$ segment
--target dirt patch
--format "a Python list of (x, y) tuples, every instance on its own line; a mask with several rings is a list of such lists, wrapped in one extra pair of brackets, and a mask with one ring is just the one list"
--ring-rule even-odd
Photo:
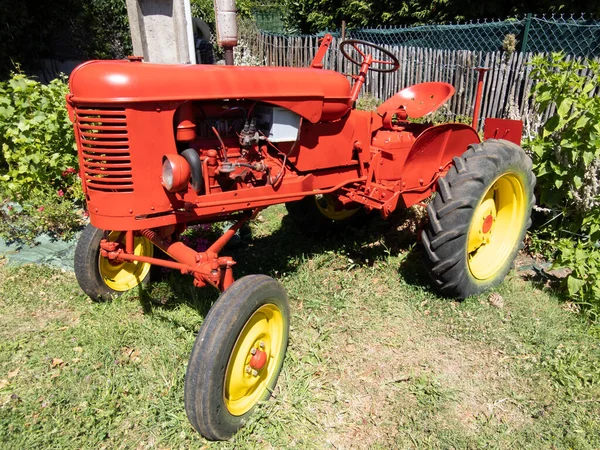
[[(516, 428), (524, 427), (530, 420), (518, 403), (507, 394), (515, 389), (516, 381), (510, 370), (508, 361), (496, 349), (480, 344), (460, 341), (435, 328), (439, 325), (425, 316), (412, 318), (400, 317), (376, 317), (361, 310), (361, 321), (351, 312), (332, 328), (326, 355), (329, 361), (321, 366), (320, 380), (323, 385), (317, 417), (327, 431), (329, 444), (337, 448), (367, 448), (376, 444), (393, 443), (406, 417), (418, 415), (418, 409), (423, 407), (414, 391), (423, 380), (432, 380), (439, 392), (433, 392), (432, 402), (439, 402), (439, 407), (435, 412), (440, 422), (460, 424), (466, 434), (477, 433), (481, 424), (494, 420)], [(367, 333), (364, 327), (366, 323), (370, 329)]]

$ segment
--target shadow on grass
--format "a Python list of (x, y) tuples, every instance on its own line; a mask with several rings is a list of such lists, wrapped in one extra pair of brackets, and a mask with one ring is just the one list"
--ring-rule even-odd
[[(408, 283), (430, 289), (429, 278), (423, 262), (426, 256), (420, 245), (416, 245), (419, 232), (419, 220), (412, 210), (401, 210), (391, 215), (386, 221), (377, 214), (372, 214), (359, 224), (346, 226), (334, 225), (326, 230), (312, 230), (302, 225), (295, 223), (289, 215), (284, 216), (278, 229), (269, 235), (253, 238), (248, 230), (242, 234), (242, 238), (232, 242), (223, 250), (222, 254), (232, 256), (236, 262), (234, 272), (236, 279), (252, 274), (262, 273), (270, 275), (296, 272), (302, 263), (302, 257), (310, 257), (330, 251), (338, 252), (352, 259), (357, 266), (370, 267), (392, 255), (405, 254), (397, 272)], [(151, 314), (157, 308), (171, 309), (186, 304), (197, 310), (203, 318), (220, 294), (212, 288), (200, 289), (194, 287), (192, 277), (158, 267), (153, 267), (153, 282), (145, 289), (141, 289), (139, 297), (145, 314)]]

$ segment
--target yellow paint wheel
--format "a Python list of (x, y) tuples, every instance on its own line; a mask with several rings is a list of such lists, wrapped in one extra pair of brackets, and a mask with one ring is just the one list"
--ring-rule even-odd
[[(151, 264), (136, 261), (128, 262), (113, 262), (99, 255), (98, 260), (98, 269), (105, 284), (111, 289), (117, 292), (125, 292), (139, 285), (146, 277), (149, 273), (151, 268)], [(154, 248), (152, 242), (142, 236), (136, 236), (134, 239), (134, 255), (152, 257)], [(125, 233), (113, 231), (109, 233), (107, 240), (115, 242), (121, 242), (124, 246), (125, 238)]]
[(347, 209), (342, 207), (334, 196), (330, 194), (325, 194), (321, 195), (314, 196), (314, 201), (319, 212), (328, 219), (335, 221), (341, 221), (349, 219), (361, 210), (361, 207), (351, 208)]
[(245, 325), (236, 342), (227, 367), (225, 378), (224, 398), (226, 406), (232, 415), (239, 416), (246, 413), (258, 403), (277, 374), (277, 370), (280, 365), (281, 349), (283, 345), (284, 325), (282, 313), (276, 305), (268, 304), (260, 307), (252, 316)]
[(340, 202), (336, 194), (319, 194), (321, 195), (310, 196), (298, 201), (286, 203), (286, 208), (291, 218), (297, 223), (302, 225), (304, 230), (313, 231), (320, 231), (335, 227), (342, 227), (346, 225), (359, 223), (361, 219), (366, 217), (366, 213), (362, 205), (354, 204), (349, 204), (345, 205)]
[(480, 293), (501, 283), (511, 267), (531, 222), (530, 217), (535, 198), (533, 193), (535, 178), (531, 170), (532, 164), (530, 159), (521, 148), (510, 142), (502, 140), (490, 140), (471, 146), (462, 156), (453, 158), (453, 165), (445, 177), (438, 180), (436, 195), (427, 207), (429, 223), (422, 235), (422, 241), (430, 263), (430, 270), (434, 284), (444, 295), (461, 298)]
[(268, 399), (273, 391), (283, 364), (289, 335), (289, 309), (287, 296), (281, 284), (266, 275), (250, 275), (237, 280), (220, 296), (207, 315), (201, 327), (193, 347), (186, 373), (184, 396), (187, 416), (195, 429), (207, 439), (216, 440), (229, 439), (246, 421), (260, 402)]
[(525, 201), (526, 197), (523, 182), (516, 173), (506, 173), (497, 178), (492, 184), (475, 209), (468, 234), (467, 243), (468, 263), (471, 274), (479, 280), (485, 280), (495, 275), (505, 264), (507, 259), (518, 245), (521, 238), (520, 234), (525, 223), (529, 205)]
[[(131, 262), (118, 263), (110, 261), (100, 255), (100, 241), (107, 238), (112, 241), (125, 242), (125, 233), (113, 231), (106, 232), (89, 224), (83, 231), (76, 246), (74, 266), (76, 278), (82, 290), (91, 298), (96, 301), (104, 301), (149, 281), (151, 265), (147, 263)], [(134, 237), (134, 254), (152, 257), (154, 252), (153, 244), (144, 237)]]

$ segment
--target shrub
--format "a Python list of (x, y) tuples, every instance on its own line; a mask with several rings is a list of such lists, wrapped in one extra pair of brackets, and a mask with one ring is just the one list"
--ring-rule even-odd
[(77, 156), (72, 127), (65, 106), (65, 96), (67, 92), (66, 77), (57, 78), (46, 86), (20, 73), (14, 73), (9, 81), (0, 84), (0, 140), (2, 147), (2, 159), (0, 163), (0, 178), (4, 183), (3, 190), (13, 197), (18, 193), (27, 199), (27, 193), (36, 190), (57, 190), (63, 187), (62, 173), (68, 169), (77, 167)]
[(565, 289), (573, 299), (587, 306), (600, 310), (600, 220), (600, 97), (591, 95), (600, 77), (600, 64), (592, 60), (582, 63), (575, 61), (566, 61), (563, 54), (554, 54), (550, 57), (538, 56), (534, 58), (532, 76), (536, 82), (531, 92), (541, 112), (554, 102), (556, 111), (545, 123), (540, 133), (530, 144), (540, 196), (540, 203), (548, 208), (554, 215), (538, 234), (546, 237), (550, 248), (555, 250), (555, 265), (570, 268), (572, 272), (566, 280)]
[[(540, 110), (545, 110), (550, 104), (555, 103), (556, 111), (545, 123), (539, 136), (531, 142), (531, 149), (534, 154), (534, 169), (538, 178), (538, 186), (541, 192), (541, 202), (551, 207), (566, 208), (565, 213), (573, 215), (578, 229), (580, 224), (591, 211), (600, 205), (600, 97), (589, 95), (596, 87), (600, 73), (600, 63), (590, 60), (585, 64), (574, 61), (565, 61), (563, 54), (553, 54), (550, 59), (540, 56), (534, 57), (532, 76), (536, 81), (532, 91)], [(590, 73), (586, 76), (581, 72), (589, 66)]]
[(0, 83), (0, 181), (0, 216), (2, 220), (0, 234), (4, 239), (31, 242), (38, 233), (47, 232), (56, 237), (69, 237), (80, 222), (81, 214), (76, 211), (83, 199), (80, 180), (77, 174), (78, 160), (72, 125), (65, 106), (65, 95), (68, 89), (65, 75), (45, 85), (20, 73), (13, 73), (8, 81)]
[(585, 306), (597, 317), (600, 310), (600, 246), (589, 241), (580, 241), (575, 242), (568, 239), (561, 239), (558, 243), (558, 253), (555, 265), (562, 267), (569, 267), (572, 271), (565, 280), (564, 286), (569, 295), (579, 303)]

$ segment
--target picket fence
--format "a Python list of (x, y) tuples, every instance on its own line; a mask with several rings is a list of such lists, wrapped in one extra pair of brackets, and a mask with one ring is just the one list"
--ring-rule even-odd
[[(505, 118), (523, 120), (525, 135), (534, 135), (547, 118), (554, 114), (555, 109), (552, 105), (544, 111), (538, 111), (530, 95), (533, 82), (531, 75), (532, 68), (530, 64), (533, 53), (491, 51), (445, 50), (385, 45), (383, 47), (397, 57), (400, 63), (400, 69), (393, 73), (369, 72), (362, 95), (371, 95), (382, 102), (404, 87), (423, 82), (440, 81), (452, 84), (457, 91), (448, 103), (438, 111), (438, 118), (451, 121), (468, 121), (468, 117), (472, 116), (476, 92), (478, 72), (474, 68), (485, 67), (489, 69), (485, 76), (481, 117)], [(274, 66), (309, 67), (319, 45), (319, 39), (315, 36), (303, 36), (289, 37), (258, 32), (246, 34), (243, 38), (246, 48), (260, 64)], [(338, 48), (341, 39), (335, 37), (324, 61), (325, 68), (349, 75), (357, 74), (358, 67), (343, 57)], [(373, 51), (374, 59), (385, 58), (377, 51)], [(591, 95), (600, 95), (599, 85)], [(483, 119), (478, 125), (480, 130), (483, 125)]]

